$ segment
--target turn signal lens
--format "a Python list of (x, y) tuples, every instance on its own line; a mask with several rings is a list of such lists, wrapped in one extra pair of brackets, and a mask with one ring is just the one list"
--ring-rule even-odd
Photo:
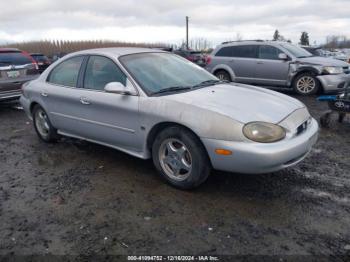
[(215, 152), (220, 155), (232, 155), (232, 151), (223, 149), (216, 149)]

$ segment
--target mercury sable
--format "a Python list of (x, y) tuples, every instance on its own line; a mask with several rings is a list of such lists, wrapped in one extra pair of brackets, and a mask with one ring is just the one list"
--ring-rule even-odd
[(152, 158), (156, 169), (165, 180), (178, 188), (187, 189), (196, 187), (206, 180), (212, 168), (225, 171), (251, 174), (272, 172), (294, 165), (304, 159), (317, 139), (318, 124), (310, 115), (305, 105), (297, 100), (282, 94), (257, 87), (221, 81), (200, 67), (176, 55), (165, 52), (147, 49), (129, 48), (108, 48), (82, 51), (70, 54), (50, 66), (39, 78), (24, 85), (20, 101), (27, 115), (32, 119), (39, 138), (46, 142), (56, 141), (60, 135), (79, 138), (111, 147), (143, 159)]

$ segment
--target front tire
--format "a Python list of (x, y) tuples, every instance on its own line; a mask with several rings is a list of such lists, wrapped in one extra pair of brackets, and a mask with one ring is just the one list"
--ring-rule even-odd
[(41, 140), (48, 143), (52, 142), (56, 142), (58, 138), (57, 130), (53, 127), (49, 119), (47, 114), (44, 109), (40, 106), (39, 105), (35, 105), (32, 112), (33, 120), (34, 127), (37, 134)]
[(313, 73), (309, 72), (307, 72), (299, 75), (294, 79), (293, 84), (293, 88), (295, 92), (303, 96), (315, 94), (319, 91), (320, 87), (320, 84), (318, 80)]
[(230, 75), (227, 71), (223, 70), (217, 70), (219, 71), (215, 72), (215, 76), (221, 80), (226, 81), (232, 82), (231, 76)]
[(205, 149), (200, 140), (190, 131), (184, 128), (176, 126), (172, 126), (161, 131), (157, 136), (152, 147), (152, 156), (154, 164), (157, 170), (164, 179), (173, 186), (182, 189), (191, 189), (197, 187), (206, 180), (210, 173), (211, 167), (209, 158)]

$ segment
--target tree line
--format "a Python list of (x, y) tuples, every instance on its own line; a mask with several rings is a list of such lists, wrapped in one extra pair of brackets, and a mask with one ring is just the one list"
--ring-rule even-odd
[(1, 46), (4, 47), (8, 47), (17, 48), (26, 51), (30, 53), (42, 53), (47, 56), (51, 57), (56, 54), (65, 53), (69, 53), (82, 50), (89, 49), (97, 48), (118, 47), (144, 47), (148, 48), (165, 47), (169, 47), (165, 44), (161, 43), (138, 43), (126, 42), (114, 41), (102, 40), (80, 41), (56, 40), (51, 41), (47, 40), (41, 41), (33, 41), (17, 43), (10, 43)]

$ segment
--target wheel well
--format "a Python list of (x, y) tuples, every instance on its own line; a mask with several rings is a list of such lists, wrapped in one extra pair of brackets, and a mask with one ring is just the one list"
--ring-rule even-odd
[(230, 73), (225, 69), (218, 68), (220, 69), (216, 69), (213, 73), (215, 76), (216, 73), (220, 71), (224, 71), (230, 75)]
[(159, 123), (152, 127), (152, 128), (148, 134), (147, 141), (147, 149), (151, 151), (153, 143), (155, 139), (159, 133), (160, 132), (166, 128), (170, 127), (171, 126), (178, 126), (183, 128), (186, 129), (192, 133), (201, 141), (198, 135), (189, 128), (183, 125), (179, 124), (175, 122), (161, 122), (163, 123)]
[(32, 115), (34, 107), (37, 105), (40, 105), (36, 102), (32, 102), (30, 106), (30, 112)]
[(316, 75), (319, 73), (315, 70), (311, 69), (304, 69), (300, 71), (295, 75), (294, 76), (292, 80), (293, 83), (295, 79), (300, 75), (306, 73), (310, 73), (314, 75)]
[(203, 143), (199, 137), (194, 131), (187, 127), (181, 124), (179, 124), (175, 122), (161, 122), (163, 123), (159, 123), (154, 126), (153, 126), (148, 135), (147, 140), (147, 148), (151, 153), (153, 143), (159, 132), (160, 132), (166, 128), (172, 126), (176, 126), (181, 127), (187, 130), (193, 134), (197, 137), (199, 141), (202, 145), (209, 160), (209, 164), (212, 165), (211, 162), (211, 160), (207, 151)]

